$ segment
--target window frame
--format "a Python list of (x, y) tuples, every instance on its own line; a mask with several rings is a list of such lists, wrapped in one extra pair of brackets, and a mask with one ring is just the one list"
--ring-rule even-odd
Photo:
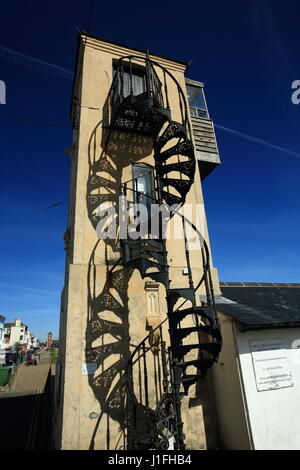
[[(208, 109), (203, 85), (192, 84), (190, 83), (186, 83), (187, 95), (189, 108), (191, 117), (196, 117), (207, 120), (210, 120), (210, 117)], [(201, 91), (204, 104), (204, 108), (196, 107), (191, 106), (189, 100), (189, 87), (198, 89)], [(206, 116), (200, 115), (201, 111), (202, 112), (206, 113)], [(193, 111), (196, 114), (192, 114)]]
[[(142, 78), (143, 83), (142, 86), (143, 90), (142, 93), (144, 93), (147, 91), (146, 80), (146, 67), (139, 64), (133, 63), (131, 63), (132, 72), (132, 76), (136, 76)], [(125, 74), (126, 72), (129, 76), (130, 70), (130, 64), (129, 60), (123, 60), (122, 63)], [(115, 74), (117, 69), (116, 68), (118, 64), (118, 59), (114, 58), (113, 57), (112, 64), (112, 76), (114, 80)], [(136, 96), (134, 92), (134, 86), (133, 89), (133, 95), (138, 97), (139, 92)], [(129, 89), (129, 94), (126, 96), (123, 97), (126, 98), (131, 95), (130, 94), (130, 90)]]
[[(144, 193), (146, 194), (144, 195), (154, 198), (154, 167), (151, 165), (145, 162), (135, 162), (137, 163), (132, 163), (131, 168), (132, 166), (132, 177), (133, 185), (135, 185), (135, 180), (139, 178), (134, 176), (134, 168), (137, 167), (145, 167), (149, 169), (149, 173), (145, 173), (145, 175), (149, 175), (150, 176), (150, 180), (151, 194)], [(135, 191), (134, 194), (134, 202), (137, 202), (136, 197), (137, 193)], [(134, 187), (134, 190), (137, 190), (137, 187)], [(151, 202), (150, 198), (147, 199)], [(140, 176), (140, 178), (143, 174), (143, 172)]]

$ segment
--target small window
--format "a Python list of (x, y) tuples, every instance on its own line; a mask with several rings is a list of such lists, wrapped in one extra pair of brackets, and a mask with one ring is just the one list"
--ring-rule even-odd
[(22, 340), (23, 340), (23, 335), (21, 335), (19, 339)]
[(191, 85), (187, 85), (188, 100), (190, 109), (191, 116), (194, 116), (206, 119), (210, 118), (209, 117), (206, 104), (203, 88), (201, 87)]
[[(145, 92), (146, 90), (146, 83), (145, 68), (134, 64), (132, 64), (131, 71), (132, 69), (131, 77), (132, 83), (133, 95), (136, 96)], [(123, 97), (125, 98), (130, 95), (131, 86), (130, 77), (130, 67), (128, 62), (123, 62)], [(116, 69), (116, 62), (113, 65), (113, 71), (115, 75)], [(120, 85), (121, 87), (121, 82)]]
[(134, 194), (134, 202), (142, 204), (147, 207), (149, 218), (151, 213), (151, 204), (153, 203), (153, 199), (151, 199), (153, 196), (153, 182), (152, 167), (146, 164), (142, 163), (137, 163), (132, 165), (133, 180), (133, 187), (135, 191)]

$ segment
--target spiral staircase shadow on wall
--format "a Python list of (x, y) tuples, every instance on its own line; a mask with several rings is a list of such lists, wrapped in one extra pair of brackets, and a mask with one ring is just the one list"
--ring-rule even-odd
[[(133, 241), (128, 233), (126, 238), (118, 242), (108, 239), (98, 242), (91, 256), (88, 279), (89, 291), (89, 316), (86, 338), (88, 351), (92, 350), (99, 366), (112, 354), (118, 354), (120, 359), (105, 370), (90, 377), (90, 384), (101, 405), (102, 413), (95, 427), (95, 432), (104, 413), (118, 422), (124, 431), (124, 448), (142, 450), (171, 448), (181, 450), (185, 449), (181, 405), (182, 397), (188, 394), (190, 386), (205, 378), (206, 372), (218, 358), (222, 342), (215, 306), (208, 248), (199, 230), (179, 212), (194, 181), (195, 159), (185, 96), (175, 78), (159, 64), (149, 59), (148, 54), (146, 58), (133, 56), (123, 57), (116, 63), (114, 79), (103, 110), (103, 124), (105, 135), (102, 141), (102, 153), (98, 159), (95, 153), (97, 138), (97, 127), (91, 137), (89, 148), (90, 173), (87, 185), (87, 207), (91, 222), (95, 228), (99, 221), (99, 205), (112, 204), (118, 210), (120, 187), (123, 196), (129, 200), (129, 204), (135, 204), (142, 195), (138, 190), (136, 182), (121, 183), (124, 168), (154, 151), (155, 188), (151, 200), (158, 204), (168, 206), (170, 219), (176, 214), (182, 221), (186, 261), (188, 268), (189, 287), (171, 288), (168, 257), (161, 219), (159, 234), (148, 233), (146, 237)], [(142, 278), (149, 277), (163, 284), (166, 290), (167, 318), (158, 328), (158, 341), (154, 348), (148, 336), (131, 353), (128, 318), (128, 289), (129, 281), (134, 270), (138, 270)], [(203, 276), (195, 287), (193, 278), (188, 243), (186, 236), (187, 225), (191, 226), (198, 236), (202, 254)], [(101, 243), (105, 243), (106, 280), (102, 291), (97, 293), (97, 269), (96, 248)], [(176, 87), (181, 118), (180, 122), (172, 120), (168, 94), (168, 80)], [(135, 94), (133, 64), (136, 59), (145, 63), (144, 91)], [(196, 293), (201, 284), (205, 285), (208, 302), (207, 307), (197, 306)], [(143, 139), (146, 147), (135, 154), (130, 143), (138, 138)], [(101, 338), (109, 332), (116, 340), (112, 345), (101, 343)], [(193, 326), (182, 328), (181, 323), (187, 316), (194, 320)], [(191, 350), (198, 351), (197, 359), (186, 360)], [(188, 336), (196, 334), (197, 341), (193, 343), (184, 341)], [(169, 328), (169, 336), (164, 340), (166, 320)], [(121, 322), (116, 324), (110, 319), (116, 315)], [(163, 82), (158, 78), (157, 68), (161, 71)], [(209, 339), (205, 342), (201, 341), (203, 334)], [(112, 254), (114, 265), (109, 266)], [(101, 171), (109, 178), (100, 177)], [(112, 383), (118, 377), (113, 389)]]

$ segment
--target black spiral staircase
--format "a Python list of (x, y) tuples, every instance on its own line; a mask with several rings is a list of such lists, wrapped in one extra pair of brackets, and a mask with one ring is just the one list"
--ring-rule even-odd
[[(168, 208), (168, 220), (175, 215), (182, 220), (189, 287), (173, 288), (169, 275), (168, 256), (164, 230), (167, 221), (160, 216), (159, 233), (153, 234), (150, 228), (146, 235), (136, 240), (129, 236), (120, 241), (123, 265), (139, 270), (142, 277), (163, 284), (166, 290), (167, 318), (157, 329), (152, 331), (133, 352), (125, 374), (127, 389), (127, 449), (170, 449), (181, 450), (185, 448), (181, 406), (182, 397), (188, 394), (189, 388), (200, 380), (204, 379), (207, 371), (218, 358), (222, 342), (215, 306), (208, 248), (200, 232), (180, 211), (194, 181), (195, 159), (185, 97), (179, 84), (170, 72), (149, 58), (148, 52), (146, 57), (132, 56), (122, 57), (115, 66), (115, 74), (107, 101), (108, 131), (132, 132), (153, 138), (155, 182), (151, 201)], [(195, 287), (193, 280), (187, 234), (188, 224), (195, 231), (201, 248), (203, 275)], [(137, 189), (136, 180), (121, 184), (120, 189), (128, 205), (135, 204), (142, 195)], [(144, 75), (145, 91), (135, 94), (133, 75), (133, 61), (145, 64)], [(180, 122), (172, 120), (168, 94), (168, 86), (176, 87)], [(196, 292), (204, 282), (207, 301), (205, 306), (197, 306)], [(182, 327), (180, 323), (189, 318), (193, 321), (193, 326)], [(169, 328), (169, 341), (163, 340), (167, 320)], [(125, 96), (125, 79), (130, 82), (129, 93)], [(197, 339), (193, 342), (184, 343), (192, 335)], [(149, 343), (156, 337), (154, 346)], [(161, 82), (156, 71), (160, 71)], [(178, 301), (182, 302), (176, 309)], [(149, 376), (150, 369), (154, 373)]]

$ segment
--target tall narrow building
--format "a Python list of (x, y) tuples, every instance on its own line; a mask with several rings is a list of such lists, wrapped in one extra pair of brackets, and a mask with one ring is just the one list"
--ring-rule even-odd
[(184, 78), (188, 63), (107, 41), (82, 33), (79, 37), (71, 112), (74, 129), (73, 143), (69, 150), (72, 162), (68, 228), (65, 235), (66, 249), (66, 271), (61, 307), (59, 363), (57, 368), (56, 413), (56, 449), (205, 449), (207, 445), (207, 425), (204, 410), (203, 390), (208, 390), (209, 370), (218, 357), (222, 342), (213, 296), (220, 293), (217, 271), (212, 264), (201, 182), (220, 163), (213, 125), (208, 112), (202, 83)]
[(52, 332), (48, 332), (47, 337), (46, 347), (49, 349), (51, 348), (52, 344), (52, 336), (53, 336)]

